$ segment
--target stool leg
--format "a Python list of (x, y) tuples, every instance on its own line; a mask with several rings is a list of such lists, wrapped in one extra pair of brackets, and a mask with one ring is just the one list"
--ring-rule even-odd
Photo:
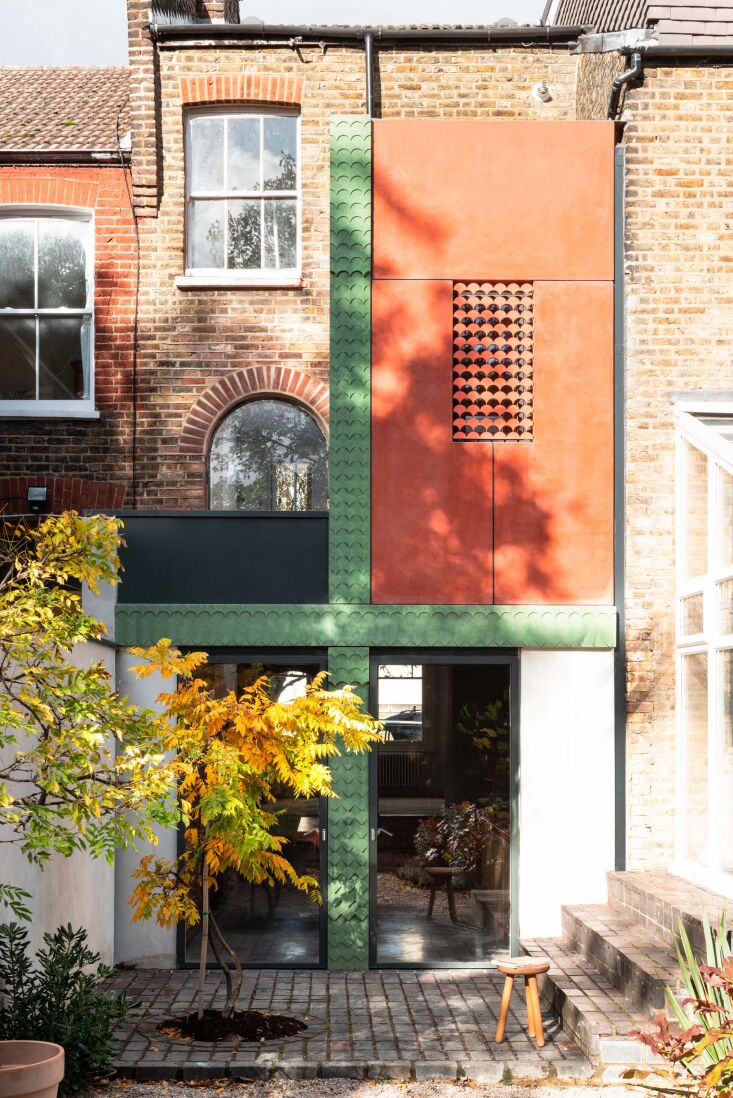
[(436, 883), (435, 878), (431, 878), (430, 890), (430, 894), (427, 912), (427, 918), (431, 918), (432, 916), (435, 901), (436, 889)]
[(447, 883), (447, 891), (449, 914), (450, 919), (452, 923), (457, 923), (457, 918), (455, 902), (455, 897), (452, 878), (448, 876)]
[(528, 1024), (528, 1033), (531, 1038), (535, 1038), (535, 1011), (529, 976), (524, 978), (525, 988), (525, 995)]
[(514, 977), (510, 975), (506, 975), (501, 1001), (500, 1010), (495, 1039), (497, 1043), (501, 1043), (504, 1039), (512, 992), (513, 987)]
[(530, 993), (533, 1001), (535, 1024), (535, 1034), (537, 1046), (541, 1048), (545, 1044), (539, 994), (536, 976), (529, 977), (530, 989)]

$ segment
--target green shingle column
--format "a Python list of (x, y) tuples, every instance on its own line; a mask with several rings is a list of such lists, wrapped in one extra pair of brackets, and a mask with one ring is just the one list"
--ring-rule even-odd
[[(328, 968), (340, 970), (365, 970), (369, 962), (369, 755), (343, 755), (332, 761), (334, 788), (338, 796), (328, 801)], [(332, 686), (352, 684), (367, 702), (368, 696), (369, 668), (369, 649), (365, 647), (330, 648), (328, 654)]]
[(370, 290), (371, 268), (371, 120), (367, 117), (333, 117), (331, 121), (331, 156), (330, 411), (329, 467), (330, 473), (330, 603), (369, 604), (370, 598), (370, 430), (371, 305)]

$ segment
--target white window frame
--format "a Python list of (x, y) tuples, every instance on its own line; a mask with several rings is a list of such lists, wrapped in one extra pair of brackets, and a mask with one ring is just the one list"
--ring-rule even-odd
[[(19, 219), (37, 221), (46, 218), (87, 223), (86, 263), (87, 307), (83, 308), (21, 309), (0, 307), (0, 316), (24, 316), (29, 318), (82, 316), (87, 319), (89, 327), (89, 394), (87, 398), (76, 400), (0, 400), (0, 418), (100, 418), (95, 408), (95, 361), (94, 357), (95, 337), (95, 297), (94, 264), (95, 226), (94, 210), (89, 208), (27, 203), (0, 205), (0, 220)], [(38, 388), (38, 346), (36, 352), (36, 385)], [(37, 253), (34, 260), (34, 276), (37, 281)]]
[[(301, 282), (302, 243), (301, 127), (300, 113), (292, 109), (274, 106), (264, 109), (261, 105), (248, 107), (204, 107), (187, 111), (185, 119), (185, 224), (184, 242), (185, 256), (185, 275), (177, 278), (176, 283), (180, 288), (275, 287), (299, 287)], [(294, 118), (296, 122), (296, 186), (294, 190), (280, 191), (276, 190), (202, 191), (190, 191), (191, 172), (190, 163), (192, 150), (191, 127), (194, 119), (204, 117), (240, 118), (244, 115), (260, 119), (280, 115)], [(291, 268), (264, 268), (244, 270), (227, 268), (198, 268), (190, 266), (191, 226), (193, 201), (204, 199), (221, 201), (224, 207), (229, 200), (255, 199), (261, 202), (274, 199), (294, 200), (296, 204), (296, 265)], [(260, 126), (260, 163), (262, 163), (264, 126)], [(225, 131), (222, 154), (226, 157), (227, 143)], [(264, 210), (262, 220), (264, 240)]]
[[(733, 577), (733, 564), (720, 566), (722, 471), (733, 478), (733, 443), (699, 420), (696, 415), (733, 415), (733, 403), (688, 401), (675, 405), (676, 447), (676, 568), (677, 596), (675, 601), (677, 767), (676, 780), (676, 854), (673, 872), (727, 896), (733, 896), (733, 872), (722, 869), (719, 827), (720, 790), (718, 781), (723, 731), (723, 683), (721, 653), (733, 650), (733, 633), (722, 633), (717, 584)], [(686, 746), (682, 666), (684, 655), (707, 654), (707, 862), (690, 857), (686, 849), (687, 828), (686, 809)], [(704, 575), (688, 580), (686, 565), (686, 528), (687, 508), (685, 466), (685, 443), (702, 452), (707, 458), (707, 570)], [(685, 636), (682, 631), (682, 598), (701, 593), (703, 602), (703, 631)]]

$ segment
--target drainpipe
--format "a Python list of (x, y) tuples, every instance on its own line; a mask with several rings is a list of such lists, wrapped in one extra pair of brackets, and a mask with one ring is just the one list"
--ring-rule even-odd
[(366, 76), (366, 113), (369, 117), (373, 117), (373, 31), (367, 30), (364, 35), (365, 60)]
[(608, 120), (615, 120), (617, 112), (622, 89), (633, 80), (640, 78), (643, 73), (642, 55), (640, 51), (634, 51), (631, 55), (631, 63), (629, 68), (616, 77), (613, 81), (607, 116)]

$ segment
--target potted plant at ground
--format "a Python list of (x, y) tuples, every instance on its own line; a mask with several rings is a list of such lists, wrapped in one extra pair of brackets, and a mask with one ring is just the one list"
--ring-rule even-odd
[[(0, 844), (16, 844), (31, 863), (42, 865), (52, 856), (84, 851), (112, 862), (116, 850), (142, 837), (155, 843), (154, 824), (175, 824), (177, 811), (171, 801), (173, 774), (164, 763), (160, 723), (154, 714), (140, 710), (118, 695), (103, 663), (80, 663), (75, 653), (79, 646), (102, 637), (105, 627), (82, 609), (81, 584), (96, 592), (102, 583), (117, 581), (120, 522), (104, 515), (83, 519), (71, 512), (47, 518), (35, 526), (19, 523), (3, 525), (0, 549)], [(1, 1032), (24, 1047), (3, 1046), (3, 1062), (22, 1059), (25, 1094), (45, 1085), (58, 1066), (49, 1068), (48, 1038), (54, 1032), (45, 984), (32, 997), (37, 1006), (36, 1025), (20, 1011), (10, 1029), (6, 1014)], [(30, 919), (30, 895), (13, 881), (0, 881), (0, 903), (20, 919)], [(39, 1042), (36, 1052), (22, 1038), (31, 1036)], [(78, 1044), (81, 1036), (66, 1029), (69, 1041)], [(0, 1088), (12, 1086), (7, 1073), (0, 1082)], [(33, 1055), (37, 1058), (37, 1080), (34, 1084)], [(4, 1003), (14, 993), (6, 989)]]
[[(295, 870), (289, 859), (286, 836), (278, 833), (278, 813), (273, 805), (277, 794), (308, 798), (334, 795), (329, 760), (344, 750), (361, 752), (380, 739), (380, 724), (363, 711), (361, 698), (350, 688), (326, 690), (324, 673), (318, 674), (302, 696), (286, 702), (274, 701), (264, 676), (239, 693), (233, 691), (217, 699), (206, 680), (195, 673), (207, 660), (205, 652), (182, 654), (166, 640), (151, 648), (133, 650), (143, 661), (136, 670), (141, 677), (157, 671), (165, 678), (177, 680), (177, 689), (158, 696), (168, 721), (166, 749), (171, 752), (180, 814), (185, 826), (185, 847), (175, 861), (146, 856), (135, 873), (134, 920), (155, 917), (162, 926), (201, 924), (198, 1005), (192, 1016), (171, 1020), (182, 1034), (198, 1039), (218, 1039), (234, 1034), (251, 1036), (254, 1012), (235, 1011), (242, 980), (242, 968), (211, 907), (210, 896), (225, 873), (233, 872), (252, 884), (272, 887), (289, 884), (319, 901), (318, 880)], [(210, 946), (226, 985), (226, 1001), (222, 1012), (205, 1010), (204, 985)]]

